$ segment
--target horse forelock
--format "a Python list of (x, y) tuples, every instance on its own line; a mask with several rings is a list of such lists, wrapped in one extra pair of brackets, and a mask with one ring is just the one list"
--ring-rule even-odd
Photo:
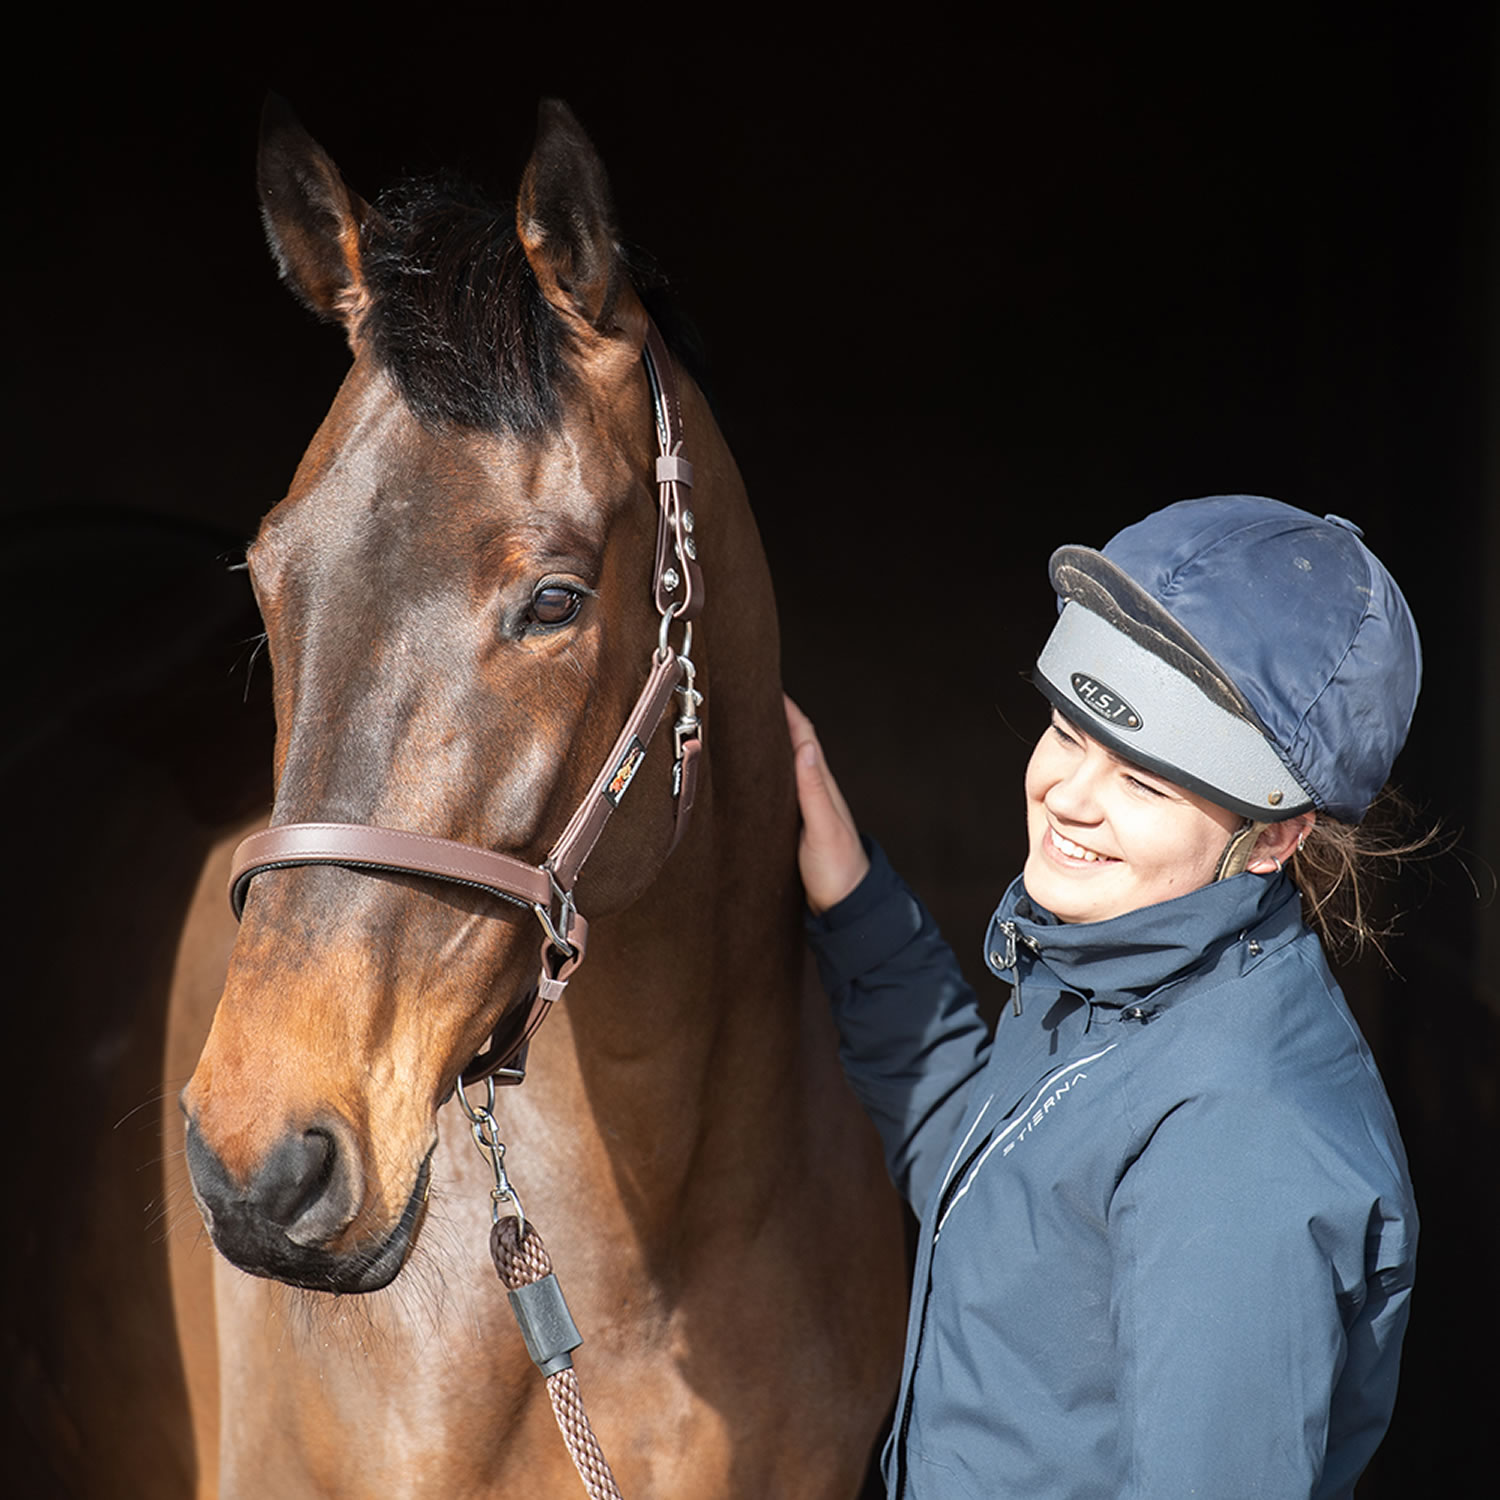
[(516, 233), (514, 207), (492, 201), (471, 185), (450, 179), (421, 179), (403, 182), (383, 193), (366, 219), (359, 249), (367, 299), (358, 330), (417, 418), (429, 423), (532, 437), (559, 429), (562, 395), (570, 375), (565, 327), (543, 295)]
[[(492, 199), (460, 178), (410, 179), (384, 191), (365, 220), (359, 241), (362, 278), (341, 310), (346, 325), (355, 326), (416, 416), (425, 423), (528, 437), (558, 432), (562, 426), (563, 400), (573, 376), (567, 327), (542, 292), (515, 230), (515, 204)], [(635, 246), (620, 245), (622, 269), (672, 350), (713, 406), (705, 378), (707, 359), (698, 332), (669, 293), (667, 279), (650, 255)]]

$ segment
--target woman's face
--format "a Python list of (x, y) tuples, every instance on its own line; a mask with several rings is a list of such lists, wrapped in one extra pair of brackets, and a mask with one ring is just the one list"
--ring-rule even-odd
[(1029, 845), (1023, 880), (1033, 900), (1067, 923), (1102, 921), (1185, 894), (1210, 883), (1229, 836), (1243, 821), (1237, 815), (1120, 758), (1056, 712), (1033, 752), (1025, 776)]

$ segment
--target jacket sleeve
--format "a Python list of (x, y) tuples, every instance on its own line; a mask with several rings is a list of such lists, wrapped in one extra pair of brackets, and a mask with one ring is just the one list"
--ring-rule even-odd
[(990, 1035), (954, 955), (927, 910), (894, 871), (877, 843), (865, 840), (872, 867), (864, 882), (840, 904), (807, 920), (808, 935), (839, 1031), (843, 1069), (883, 1140), (888, 1169), (896, 1186), (919, 1213), (943, 1166), (943, 1158), (961, 1120), (970, 1082), (983, 1067)]
[(1108, 1220), (1113, 1253), (1112, 1312), (1118, 1339), (1122, 1428), (1130, 1443), (1127, 1495), (1137, 1500), (1166, 1495), (1297, 1497), (1345, 1497), (1389, 1424), (1411, 1284), (1411, 1256), (1400, 1251), (1367, 1268), (1366, 1256), (1398, 1215), (1343, 1191), (1337, 1157), (1262, 1103), (1210, 1095), (1189, 1099), (1159, 1123), (1115, 1189)]

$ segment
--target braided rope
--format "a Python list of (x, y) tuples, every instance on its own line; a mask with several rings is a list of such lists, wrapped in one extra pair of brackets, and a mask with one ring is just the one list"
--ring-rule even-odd
[[(546, 1378), (547, 1391), (561, 1435), (590, 1500), (623, 1500), (584, 1409), (576, 1371), (571, 1368), (560, 1369)], [(523, 1232), (517, 1219), (507, 1216), (498, 1220), (491, 1230), (490, 1247), (497, 1273), (508, 1292), (533, 1283), (553, 1274), (551, 1262), (536, 1226), (528, 1221)]]
[(591, 1500), (623, 1500), (584, 1410), (576, 1370), (569, 1368), (549, 1376), (545, 1382), (556, 1420), (575, 1466)]
[(493, 1225), (490, 1238), (491, 1251), (497, 1273), (508, 1291), (540, 1280), (554, 1271), (551, 1262), (536, 1226), (528, 1222), (523, 1236), (519, 1222), (515, 1217), (507, 1215), (500, 1218)]

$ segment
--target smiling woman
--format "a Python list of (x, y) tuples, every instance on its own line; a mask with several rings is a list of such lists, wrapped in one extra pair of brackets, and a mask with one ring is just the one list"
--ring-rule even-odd
[[(1190, 892), (1211, 882), (1228, 838), (1244, 821), (1229, 811), (1120, 757), (1054, 709), (1052, 724), (1039, 740), (1026, 770), (1029, 852), (1024, 875), (1031, 898), (1065, 922), (1101, 921)], [(1291, 843), (1312, 820), (1310, 813), (1298, 819)], [(1266, 869), (1274, 868), (1275, 854), (1257, 849)]]
[(800, 853), (813, 949), (840, 1028), (844, 1069), (881, 1132), (892, 1175), (922, 1219), (897, 1423), (884, 1462), (891, 1495), (1157, 1496), (1182, 1494), (1348, 1496), (1390, 1421), (1414, 1268), (1417, 1218), (1401, 1140), (1375, 1065), (1308, 926), (1326, 907), (1329, 864), (1299, 893), (1303, 846), (1343, 846), (1387, 778), (1413, 714), (1422, 665), (1415, 627), (1400, 590), (1351, 525), (1254, 496), (1224, 496), (1173, 505), (1121, 533), (1102, 550), (1064, 546), (1051, 560), (1060, 615), (1034, 677), (1053, 711), (1025, 772), (1028, 859), (992, 917), (984, 951), (1013, 997), (993, 1036), (930, 916), (855, 826), (805, 716), (788, 703), (804, 825)]

